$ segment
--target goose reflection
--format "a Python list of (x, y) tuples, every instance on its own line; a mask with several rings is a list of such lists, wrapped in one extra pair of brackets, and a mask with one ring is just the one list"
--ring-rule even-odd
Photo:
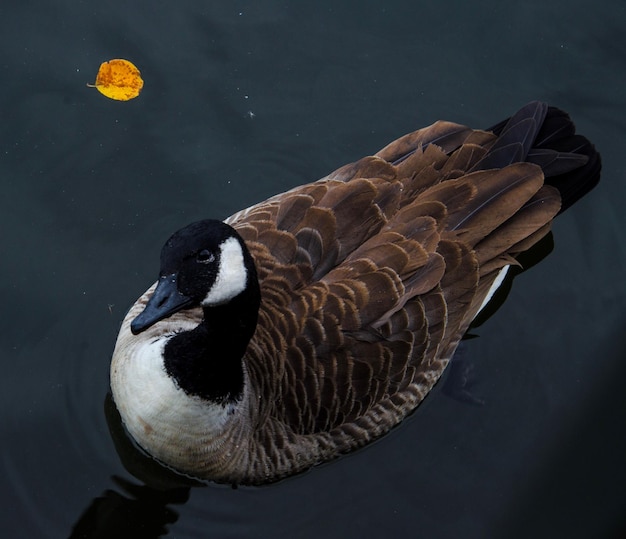
[(188, 502), (191, 487), (205, 484), (181, 475), (161, 465), (140, 449), (125, 432), (121, 419), (110, 394), (106, 395), (104, 406), (105, 414), (110, 434), (119, 457), (123, 465), (129, 473), (139, 480), (139, 484), (118, 476), (111, 477), (117, 489), (107, 489), (99, 496), (95, 498), (81, 516), (73, 528), (70, 539), (79, 539), (122, 537), (132, 537), (136, 539), (150, 539), (167, 536), (168, 526), (179, 520), (175, 506)]

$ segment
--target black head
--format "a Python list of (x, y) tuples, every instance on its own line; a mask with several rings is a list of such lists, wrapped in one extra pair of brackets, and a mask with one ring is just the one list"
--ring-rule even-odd
[(232, 227), (218, 220), (203, 220), (189, 225), (179, 230), (170, 237), (162, 248), (160, 276), (156, 289), (142, 313), (135, 318), (131, 324), (131, 332), (137, 334), (163, 319), (181, 310), (201, 305), (206, 308), (227, 303), (244, 291), (252, 279), (257, 280), (253, 261), (242, 239)]

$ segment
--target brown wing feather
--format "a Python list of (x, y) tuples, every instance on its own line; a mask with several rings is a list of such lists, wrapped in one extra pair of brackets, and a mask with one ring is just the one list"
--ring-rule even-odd
[[(336, 452), (350, 449), (384, 432), (414, 408), (436, 382), (481, 303), (499, 269), (545, 234), (560, 205), (557, 191), (544, 185), (540, 167), (520, 162), (498, 169), (473, 171), (498, 139), (494, 134), (444, 122), (439, 122), (392, 142), (375, 155), (343, 167), (323, 179), (268, 200), (229, 219), (251, 247), (259, 272), (262, 291), (261, 322), (245, 359), (250, 378), (260, 396), (258, 422), (271, 421), (277, 438), (320, 433), (317, 443)], [(277, 449), (266, 429), (265, 447)]]

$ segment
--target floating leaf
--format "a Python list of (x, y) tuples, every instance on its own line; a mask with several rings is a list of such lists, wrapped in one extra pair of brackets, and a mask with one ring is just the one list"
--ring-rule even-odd
[(94, 87), (101, 93), (107, 97), (116, 100), (126, 101), (134, 98), (138, 96), (143, 86), (143, 80), (140, 75), (140, 71), (134, 64), (127, 60), (121, 59), (113, 59), (109, 61), (102, 63), (97, 74), (95, 84), (87, 84), (88, 87)]

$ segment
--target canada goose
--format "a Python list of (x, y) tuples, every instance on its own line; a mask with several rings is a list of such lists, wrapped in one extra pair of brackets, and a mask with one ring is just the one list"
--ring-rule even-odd
[(162, 249), (159, 280), (136, 301), (123, 321), (112, 358), (111, 383), (113, 397), (129, 434), (154, 458), (185, 474), (224, 483), (257, 484), (274, 481), (367, 444), (393, 427), (414, 410), (438, 380), (466, 330), (517, 256), (548, 233), (552, 219), (593, 187), (600, 178), (600, 156), (586, 139), (576, 134), (567, 113), (535, 101), (486, 132), (442, 121), (397, 139), (376, 154), (345, 166), (316, 182), (297, 187), (233, 215), (224, 222), (209, 220), (193, 223), (172, 234)]

